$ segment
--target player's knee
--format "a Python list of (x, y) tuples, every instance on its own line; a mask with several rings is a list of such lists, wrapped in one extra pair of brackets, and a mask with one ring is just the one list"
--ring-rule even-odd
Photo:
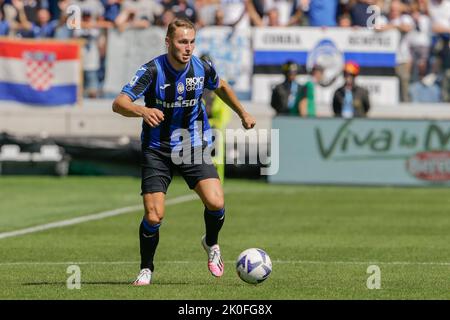
[(150, 215), (152, 216), (146, 216), (145, 219), (147, 222), (149, 224), (153, 226), (154, 225), (158, 225), (162, 223), (163, 217), (161, 217)]
[(159, 229), (161, 225), (161, 219), (150, 219), (146, 216), (144, 216), (140, 229), (140, 233), (142, 228), (146, 231), (148, 235), (155, 234)]
[(214, 211), (221, 210), (224, 206), (224, 198), (220, 196), (214, 196), (216, 197), (212, 197), (206, 201), (205, 206), (206, 206), (208, 210)]
[(150, 205), (146, 207), (145, 217), (144, 217), (147, 222), (151, 225), (155, 225), (161, 223), (164, 217), (164, 209), (156, 205)]

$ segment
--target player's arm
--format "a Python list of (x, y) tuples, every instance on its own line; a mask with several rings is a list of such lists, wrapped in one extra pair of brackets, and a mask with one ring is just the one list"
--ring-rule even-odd
[(112, 106), (113, 111), (127, 117), (142, 117), (145, 122), (152, 127), (158, 126), (164, 119), (164, 115), (162, 111), (156, 108), (150, 108), (133, 103), (146, 92), (152, 81), (152, 73), (146, 65), (143, 65), (136, 73), (132, 80), (126, 85), (124, 87), (119, 95), (114, 99)]
[(135, 104), (128, 95), (124, 94), (119, 94), (114, 101), (112, 107), (113, 111), (127, 117), (142, 117), (144, 121), (152, 127), (158, 126), (164, 119), (164, 114), (159, 109), (155, 108), (150, 108), (143, 106)]
[(243, 107), (234, 92), (226, 81), (220, 79), (218, 88), (214, 92), (241, 118), (242, 124), (245, 129), (250, 129), (255, 126), (256, 122), (252, 115), (249, 114)]

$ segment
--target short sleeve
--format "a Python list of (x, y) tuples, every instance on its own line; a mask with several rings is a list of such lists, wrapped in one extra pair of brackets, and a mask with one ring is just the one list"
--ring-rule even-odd
[(153, 80), (153, 77), (151, 72), (147, 65), (143, 65), (140, 69), (138, 69), (131, 81), (124, 86), (121, 92), (123, 94), (125, 94), (130, 97), (131, 100), (134, 101), (138, 99), (145, 94)]
[(214, 90), (218, 88), (219, 86), (220, 80), (219, 82), (219, 77), (211, 61), (208, 61), (201, 59), (205, 72), (205, 87), (210, 90)]

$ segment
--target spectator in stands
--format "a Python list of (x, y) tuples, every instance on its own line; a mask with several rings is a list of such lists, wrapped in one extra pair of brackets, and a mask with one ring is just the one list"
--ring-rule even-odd
[[(289, 22), (290, 16), (290, 12), (292, 8), (291, 0), (251, 0), (250, 3), (252, 6), (259, 19), (264, 21), (262, 25), (281, 26), (287, 26)], [(267, 22), (263, 20), (271, 20), (274, 22)]]
[(293, 0), (292, 2), (292, 6), (290, 16), (288, 23), (289, 26), (292, 26), (307, 25), (307, 17), (305, 17), (304, 12), (306, 12), (309, 10), (309, 6), (310, 0)]
[(375, 29), (378, 31), (383, 31), (395, 29), (400, 32), (401, 36), (396, 56), (396, 73), (400, 82), (400, 98), (402, 102), (409, 102), (409, 97), (408, 90), (411, 74), (412, 57), (410, 51), (410, 37), (408, 36), (415, 26), (413, 18), (409, 15), (402, 13), (402, 3), (398, 0), (391, 0), (390, 9), (388, 17), (380, 16), (376, 21)]
[(8, 2), (4, 0), (0, 0), (0, 11), (2, 12), (3, 18), (6, 21), (11, 25), (13, 22), (17, 22), (17, 11), (15, 7), (11, 4), (11, 1)]
[(110, 28), (114, 26), (114, 23), (105, 19), (104, 16), (105, 12), (105, 8), (100, 0), (70, 0), (70, 5), (75, 5), (79, 7), (82, 12), (89, 12), (93, 20), (98, 28)]
[(24, 9), (28, 20), (31, 22), (36, 24), (39, 23), (39, 17), (38, 17), (40, 8), (41, 9), (47, 9), (50, 15), (50, 19), (48, 20), (54, 20), (50, 13), (49, 8), (49, 1), (47, 0), (22, 0), (24, 4)]
[[(37, 17), (37, 22), (35, 23), (28, 21), (26, 17), (24, 19), (22, 23), (22, 30), (20, 31), (20, 35), (25, 38), (53, 38), (55, 34), (56, 29), (59, 25), (59, 20), (50, 20), (50, 12), (46, 9), (42, 8), (38, 10)], [(14, 6), (19, 10), (22, 10), (24, 4), (18, 4), (22, 1), (15, 1)], [(21, 12), (19, 11), (19, 16)]]
[(58, 0), (59, 18), (59, 26), (56, 28), (54, 37), (58, 39), (69, 39), (73, 37), (73, 30), (77, 27), (77, 23), (74, 19), (68, 20), (69, 18), (68, 14), (73, 14), (73, 12), (67, 12), (68, 8), (71, 4), (70, 0)]
[(100, 67), (100, 55), (99, 40), (101, 35), (101, 31), (97, 25), (97, 16), (90, 11), (86, 10), (82, 12), (81, 28), (73, 31), (74, 38), (81, 38), (85, 40), (85, 44), (83, 48), (83, 59), (84, 81), (85, 96), (92, 98), (98, 97), (99, 93), (99, 78), (98, 74)]
[(8, 36), (10, 32), (11, 28), (11, 26), (10, 22), (6, 20), (4, 12), (4, 5), (3, 0), (0, 0), (0, 36)]
[(338, 0), (295, 0), (293, 4), (293, 12), (292, 17), (289, 24), (292, 25), (296, 24), (300, 19), (303, 13), (307, 11), (309, 26), (320, 27), (332, 27), (337, 26), (336, 17), (337, 19)]
[(424, 0), (417, 0), (410, 5), (411, 11), (411, 16), (414, 21), (414, 28), (410, 34), (410, 46), (412, 57), (412, 64), (411, 81), (414, 82), (420, 80), (421, 76), (419, 74), (419, 68), (427, 68), (431, 44), (431, 21), (428, 12), (427, 2)]
[(442, 97), (444, 102), (450, 102), (450, 1), (446, 0), (430, 0), (429, 7), (430, 15), (432, 23), (432, 30), (435, 35), (434, 40), (434, 46), (438, 59), (434, 64), (433, 69), (439, 72), (439, 75), (442, 79)]
[[(38, 24), (38, 13), (39, 9), (43, 8), (48, 10), (48, 0), (12, 0), (8, 2), (16, 9), (11, 12), (11, 19), (15, 19), (19, 23), (19, 18), (17, 9), (17, 5), (23, 7), (26, 17), (29, 22), (34, 24)], [(8, 7), (11, 8), (11, 6)]]
[(175, 15), (172, 10), (168, 9), (167, 8), (159, 18), (158, 17), (157, 24), (160, 26), (167, 28), (170, 23), (174, 18), (175, 20)]
[(120, 14), (116, 18), (115, 22), (119, 30), (123, 31), (128, 28), (143, 29), (155, 24), (155, 20), (163, 13), (163, 6), (154, 0), (124, 0), (121, 10)]
[(203, 26), (214, 25), (215, 24), (214, 20), (216, 11), (219, 6), (219, 4), (217, 0), (196, 0), (195, 3), (196, 8), (198, 16), (198, 24), (199, 26)]
[(97, 21), (101, 20), (102, 19), (105, 12), (104, 6), (102, 4), (99, 0), (71, 0), (69, 5), (75, 5), (79, 7), (82, 12), (90, 12), (91, 17)]
[(266, 25), (270, 27), (278, 27), (283, 25), (280, 22), (280, 18), (278, 9), (275, 7), (271, 7), (266, 13), (264, 18), (267, 20)]
[(219, 7), (215, 12), (214, 19), (214, 25), (219, 26), (224, 26), (224, 14), (223, 10)]
[(103, 15), (105, 20), (114, 23), (115, 20), (120, 13), (121, 7), (123, 0), (101, 0), (102, 3), (104, 8), (104, 15)]
[(299, 115), (302, 117), (316, 117), (316, 108), (315, 93), (316, 85), (318, 85), (322, 79), (323, 75), (324, 69), (321, 65), (316, 64), (312, 68), (310, 72), (310, 77), (308, 80), (298, 93), (297, 96), (297, 100)]
[(249, 16), (247, 12), (247, 8), (251, 0), (220, 0), (220, 7), (223, 12), (223, 23), (224, 25), (243, 30), (244, 29), (248, 29), (250, 26), (250, 21)]
[(195, 24), (196, 22), (197, 24), (197, 15), (195, 7), (191, 5), (186, 1), (188, 0), (173, 0), (171, 7), (170, 5), (170, 10), (174, 12), (174, 13), (177, 18), (185, 18), (189, 20)]
[(271, 105), (278, 115), (295, 114), (299, 113), (298, 107), (298, 103), (296, 103), (296, 98), (301, 88), (300, 84), (296, 80), (298, 72), (298, 65), (293, 61), (288, 60), (282, 67), (282, 70), (285, 77), (283, 82), (275, 86), (272, 90), (271, 101)]
[(248, 13), (251, 20), (252, 24), (253, 25), (257, 27), (265, 26), (272, 27), (277, 27), (281, 26), (279, 18), (279, 13), (277, 8), (276, 7), (272, 7), (264, 14), (262, 18), (259, 15), (259, 13), (257, 13), (256, 8), (252, 5), (254, 4), (249, 3), (248, 9)]
[(426, 74), (427, 69), (426, 62), (421, 62), (418, 67), (419, 67), (419, 80), (411, 84), (409, 89), (409, 93), (411, 98), (411, 102), (418, 103), (436, 103), (441, 101), (441, 91), (439, 86), (436, 81), (436, 74)]
[(346, 13), (341, 15), (338, 18), (338, 26), (340, 27), (347, 28), (352, 26), (352, 22), (351, 17), (349, 14)]
[(333, 110), (336, 117), (350, 118), (355, 117), (365, 117), (370, 109), (370, 103), (368, 91), (366, 89), (356, 85), (355, 80), (358, 75), (359, 75), (360, 69), (359, 65), (355, 62), (349, 61), (344, 65), (344, 76), (345, 84), (340, 88), (335, 91), (333, 99)]
[(266, 0), (252, 0), (248, 1), (250, 2), (256, 13), (258, 15), (260, 19), (264, 19), (263, 18), (267, 10), (267, 7)]

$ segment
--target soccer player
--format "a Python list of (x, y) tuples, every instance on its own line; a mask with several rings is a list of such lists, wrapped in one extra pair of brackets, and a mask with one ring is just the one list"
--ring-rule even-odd
[[(245, 129), (252, 129), (256, 123), (254, 118), (245, 110), (228, 84), (219, 78), (212, 64), (194, 56), (196, 29), (190, 21), (182, 19), (175, 19), (168, 26), (165, 40), (167, 53), (155, 58), (141, 67), (130, 82), (123, 87), (122, 91), (113, 102), (113, 111), (127, 117), (143, 117), (141, 138), (142, 146), (142, 173), (141, 188), (145, 213), (139, 229), (141, 264), (141, 270), (133, 285), (150, 285), (154, 266), (153, 259), (159, 240), (159, 230), (164, 214), (165, 195), (172, 178), (174, 168), (178, 169), (190, 188), (198, 194), (204, 205), (204, 217), (206, 232), (201, 242), (208, 256), (208, 268), (212, 275), (218, 277), (223, 275), (224, 267), (218, 243), (218, 235), (224, 222), (225, 212), (223, 190), (216, 170), (207, 151), (211, 144), (211, 137), (207, 134), (209, 127), (206, 112), (200, 104), (204, 88), (212, 90), (238, 114)], [(146, 99), (144, 107), (133, 102), (142, 96)], [(178, 161), (177, 155), (181, 155), (183, 162)], [(190, 150), (185, 149), (188, 140)], [(182, 145), (181, 151), (177, 148)]]

